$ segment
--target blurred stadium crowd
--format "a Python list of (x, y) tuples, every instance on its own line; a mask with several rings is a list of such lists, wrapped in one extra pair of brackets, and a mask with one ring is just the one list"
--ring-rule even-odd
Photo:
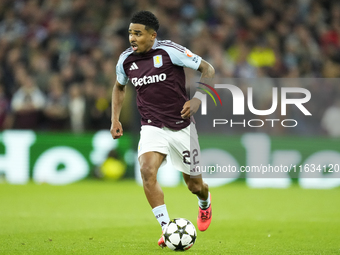
[[(115, 66), (119, 56), (129, 45), (127, 32), (131, 15), (137, 10), (151, 10), (159, 18), (161, 26), (157, 37), (161, 39), (168, 39), (183, 45), (213, 64), (216, 70), (215, 83), (222, 83), (225, 78), (235, 77), (240, 78), (340, 78), (340, 2), (335, 0), (194, 0), (95, 0), (0, 0), (0, 129), (69, 130), (76, 132), (104, 129), (110, 129), (110, 102), (112, 86), (115, 79)], [(340, 87), (335, 83), (330, 85), (320, 85), (310, 88), (313, 96), (320, 95), (316, 117), (324, 126), (311, 131), (318, 134), (325, 132), (331, 133), (327, 127), (340, 130), (340, 122), (336, 129), (332, 123), (335, 117), (340, 120)], [(122, 121), (126, 131), (139, 125), (135, 104), (133, 88), (129, 87), (128, 96), (123, 109)], [(187, 84), (195, 83), (199, 79), (198, 72), (187, 70)], [(262, 95), (267, 85), (257, 93)], [(330, 109), (327, 118), (323, 116)]]

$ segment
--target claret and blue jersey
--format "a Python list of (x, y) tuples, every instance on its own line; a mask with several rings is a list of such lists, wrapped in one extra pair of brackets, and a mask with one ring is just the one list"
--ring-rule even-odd
[(178, 130), (185, 128), (190, 124), (190, 119), (182, 119), (180, 113), (185, 102), (189, 100), (186, 92), (185, 83), (185, 75), (183, 67), (188, 67), (197, 70), (201, 62), (201, 57), (194, 54), (182, 46), (168, 40), (164, 41), (156, 40), (151, 50), (144, 54), (140, 55), (133, 54), (133, 50), (130, 48), (123, 52), (118, 61), (116, 69), (117, 77), (118, 82), (123, 85), (127, 85), (128, 79), (135, 86), (137, 93), (137, 103), (138, 109), (141, 115), (141, 125), (152, 125), (158, 127), (167, 127), (171, 129)]

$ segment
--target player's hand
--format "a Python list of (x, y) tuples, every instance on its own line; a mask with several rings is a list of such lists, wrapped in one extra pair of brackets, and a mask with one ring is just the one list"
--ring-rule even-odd
[(110, 131), (113, 138), (113, 139), (117, 139), (121, 137), (123, 134), (123, 129), (121, 123), (118, 121), (113, 121), (111, 125)]
[(197, 98), (192, 98), (192, 99), (188, 101), (185, 103), (181, 112), (181, 116), (184, 120), (185, 119), (189, 118), (196, 113), (199, 108), (201, 101)]

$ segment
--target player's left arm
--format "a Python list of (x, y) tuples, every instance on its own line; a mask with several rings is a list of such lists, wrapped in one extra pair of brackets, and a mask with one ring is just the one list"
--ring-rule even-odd
[[(210, 85), (215, 74), (215, 71), (212, 65), (206, 61), (202, 59), (200, 64), (197, 70), (201, 72), (201, 77), (200, 82), (203, 83)], [(181, 112), (181, 116), (184, 120), (185, 119), (189, 118), (197, 112), (201, 103), (201, 101), (198, 96), (194, 96), (193, 98), (185, 103)]]

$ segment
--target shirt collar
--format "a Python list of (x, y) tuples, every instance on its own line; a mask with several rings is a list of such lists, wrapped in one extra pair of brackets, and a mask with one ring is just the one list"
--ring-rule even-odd
[(152, 47), (152, 49), (155, 49), (158, 42), (158, 40), (156, 38)]

